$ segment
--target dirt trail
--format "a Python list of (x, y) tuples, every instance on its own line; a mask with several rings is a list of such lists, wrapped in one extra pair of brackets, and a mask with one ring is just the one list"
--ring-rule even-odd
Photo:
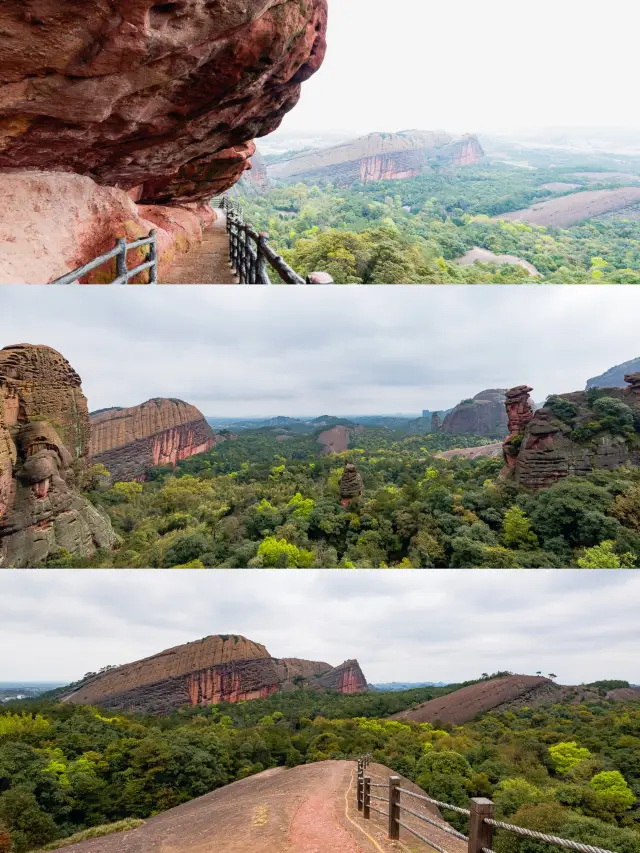
[(228, 236), (226, 232), (226, 215), (221, 211), (216, 211), (217, 218), (213, 225), (204, 231), (203, 240), (198, 249), (181, 255), (162, 278), (160, 284), (237, 284), (238, 280), (231, 268), (229, 262), (229, 249)]

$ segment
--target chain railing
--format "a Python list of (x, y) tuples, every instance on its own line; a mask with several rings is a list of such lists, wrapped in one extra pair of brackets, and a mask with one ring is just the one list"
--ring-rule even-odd
[[(494, 827), (512, 832), (518, 835), (584, 853), (612, 853), (612, 851), (528, 829), (494, 819), (494, 803), (486, 798), (471, 798), (469, 810), (456, 805), (436, 800), (401, 787), (401, 777), (390, 776), (387, 784), (374, 783), (365, 773), (372, 756), (366, 755), (358, 759), (357, 772), (356, 804), (364, 819), (370, 819), (372, 810), (388, 820), (388, 839), (399, 840), (401, 827), (441, 853), (451, 853), (402, 820), (405, 813), (427, 824), (435, 826), (438, 830), (465, 842), (469, 853), (496, 853), (491, 848)], [(401, 795), (469, 816), (469, 832), (468, 836), (428, 816), (414, 810), (401, 801)], [(386, 798), (371, 794), (372, 788), (389, 790)], [(386, 811), (372, 804), (371, 800), (386, 804)]]
[(237, 200), (227, 196), (212, 199), (211, 205), (225, 211), (227, 232), (229, 237), (229, 252), (232, 268), (242, 284), (259, 284), (268, 285), (272, 283), (269, 274), (270, 266), (285, 284), (334, 284), (332, 277), (326, 273), (320, 272), (311, 273), (306, 280), (300, 275), (269, 245), (268, 234), (257, 232), (250, 223), (245, 222), (241, 205)]
[[(81, 278), (114, 258), (116, 259), (116, 278), (107, 284), (116, 285), (125, 285), (129, 283), (130, 279), (147, 269), (149, 269), (149, 284), (157, 284), (158, 274), (157, 231), (153, 228), (148, 236), (128, 243), (125, 238), (118, 239), (113, 249), (51, 282), (53, 284), (78, 284)], [(127, 252), (145, 245), (149, 246), (145, 261), (129, 271), (127, 264)]]

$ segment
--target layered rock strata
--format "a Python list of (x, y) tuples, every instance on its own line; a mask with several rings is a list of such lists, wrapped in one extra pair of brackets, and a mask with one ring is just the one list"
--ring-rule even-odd
[(358, 182), (366, 183), (384, 180), (399, 180), (419, 176), (433, 165), (462, 166), (476, 164), (485, 155), (476, 137), (468, 136), (456, 138), (447, 133), (436, 131), (407, 131), (400, 133), (376, 133), (329, 148), (300, 153), (268, 167), (269, 176), (274, 179), (286, 181), (307, 180), (327, 180), (339, 185), (348, 186)]
[(150, 713), (169, 713), (185, 705), (210, 705), (264, 698), (280, 690), (299, 687), (318, 689), (332, 689), (351, 694), (368, 688), (356, 660), (349, 661), (333, 670), (329, 664), (295, 659), (273, 659), (262, 645), (236, 635), (217, 635), (167, 650), (151, 657), (90, 676), (63, 696), (63, 700), (80, 704), (97, 704), (113, 710), (135, 710)]
[(363, 494), (364, 487), (362, 478), (357, 469), (355, 464), (345, 461), (343, 473), (339, 482), (339, 494), (343, 507), (347, 508)]
[[(558, 395), (548, 400), (544, 407), (533, 411), (529, 395), (532, 389), (527, 386), (519, 386), (506, 392), (506, 405), (509, 422), (509, 435), (503, 445), (505, 464), (503, 476), (512, 479), (518, 484), (531, 489), (544, 488), (568, 476), (582, 476), (596, 469), (612, 470), (623, 465), (640, 466), (640, 452), (638, 441), (640, 434), (640, 373), (625, 375), (626, 389), (610, 388)], [(608, 401), (624, 404), (618, 413), (624, 420), (619, 420), (607, 412)]]
[(441, 427), (443, 431), (453, 434), (463, 434), (492, 437), (503, 437), (507, 431), (507, 416), (505, 412), (505, 400), (504, 391), (499, 389), (488, 389), (477, 394), (471, 399), (460, 403), (451, 411), (445, 417)]
[(180, 400), (168, 399), (154, 399), (140, 405), (125, 409), (115, 408), (91, 414), (91, 456), (93, 462), (103, 464), (111, 474), (111, 481), (143, 480), (151, 467), (159, 465), (175, 465), (179, 461), (212, 448), (218, 439), (204, 417), (197, 408)]
[(117, 540), (106, 514), (92, 505), (80, 494), (79, 485), (87, 463), (90, 426), (86, 400), (82, 392), (80, 378), (63, 356), (49, 347), (22, 344), (0, 349), (0, 567), (27, 567), (39, 565), (62, 548), (75, 556), (91, 557), (97, 548), (115, 547)]
[(87, 175), (100, 184), (126, 189), (139, 188), (137, 202), (158, 203), (205, 200), (233, 186), (247, 166), (255, 148), (253, 138), (271, 133), (299, 100), (301, 85), (321, 66), (326, 48), (327, 0), (178, 0), (160, 4), (149, 0), (36, 0), (5, 0), (0, 7), (0, 167), (16, 169), (46, 168)]

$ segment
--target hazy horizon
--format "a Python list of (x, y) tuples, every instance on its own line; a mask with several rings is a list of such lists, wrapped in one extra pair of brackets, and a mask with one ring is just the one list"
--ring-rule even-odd
[(481, 5), (467, 0), (453, 4), (427, 4), (422, 0), (395, 0), (392, 15), (385, 0), (329, 0), (328, 52), (323, 66), (304, 86), (299, 104), (283, 121), (283, 130), (324, 130), (330, 125), (360, 135), (375, 129), (372, 123), (389, 132), (411, 129), (444, 129), (454, 132), (518, 132), (533, 128), (583, 127), (636, 128), (638, 119), (629, 107), (634, 101), (636, 34), (630, 25), (627, 0), (611, 0), (604, 11), (572, 0), (516, 4), (501, 0), (489, 0)]
[(51, 570), (4, 573), (0, 611), (0, 646), (12, 649), (11, 657), (0, 661), (1, 680), (52, 681), (52, 673), (64, 684), (107, 665), (121, 665), (212, 634), (239, 634), (260, 643), (276, 658), (293, 656), (338, 665), (347, 659), (357, 658), (368, 682), (415, 681), (462, 681), (504, 669), (523, 674), (556, 672), (559, 683), (574, 684), (608, 678), (640, 682), (637, 648), (640, 637), (636, 611), (640, 588), (639, 572), (526, 570), (515, 572), (496, 570), (434, 570), (410, 572), (308, 570), (303, 572), (221, 570), (190, 572), (188, 584), (182, 572), (111, 570), (82, 572)]
[(458, 286), (270, 287), (206, 287), (198, 286), (53, 288), (48, 286), (4, 286), (0, 325), (0, 347), (20, 343), (45, 344), (61, 352), (79, 374), (90, 410), (137, 405), (154, 398), (182, 398), (211, 418), (251, 418), (299, 415), (302, 411), (345, 416), (448, 409), (481, 391), (530, 384), (534, 401), (542, 402), (551, 394), (583, 390), (588, 379), (638, 356), (637, 319), (640, 309), (640, 288), (581, 285)]

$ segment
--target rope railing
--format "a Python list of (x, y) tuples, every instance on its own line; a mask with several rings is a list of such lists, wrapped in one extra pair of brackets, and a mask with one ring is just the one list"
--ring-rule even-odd
[(294, 270), (268, 243), (269, 234), (257, 232), (250, 223), (245, 222), (241, 204), (228, 196), (211, 200), (211, 205), (218, 207), (226, 212), (226, 225), (229, 238), (229, 253), (231, 265), (241, 284), (255, 284), (270, 285), (269, 267), (275, 271), (281, 280), (286, 284), (302, 285), (307, 284), (334, 284), (333, 279), (327, 273), (319, 272), (312, 273), (305, 279)]
[[(148, 236), (128, 243), (125, 238), (119, 238), (116, 242), (116, 246), (111, 250), (51, 282), (51, 284), (78, 284), (81, 278), (114, 258), (116, 259), (116, 278), (107, 283), (114, 285), (127, 285), (131, 279), (145, 270), (149, 269), (149, 284), (157, 284), (158, 276), (157, 229), (152, 229)], [(127, 264), (127, 252), (145, 245), (149, 246), (145, 261), (129, 271)]]
[[(357, 773), (357, 807), (365, 819), (369, 819), (372, 810), (388, 819), (388, 839), (399, 840), (401, 827), (441, 853), (451, 853), (402, 820), (403, 814), (408, 814), (466, 843), (468, 853), (495, 853), (491, 846), (493, 839), (493, 829), (498, 828), (519, 835), (583, 853), (614, 853), (606, 849), (528, 829), (494, 819), (494, 804), (490, 799), (478, 797), (470, 799), (470, 808), (466, 809), (416, 793), (400, 786), (401, 780), (400, 776), (389, 776), (388, 783), (388, 799), (371, 794), (371, 788), (387, 787), (380, 783), (374, 783), (365, 771), (371, 760), (371, 755), (358, 758)], [(469, 836), (465, 835), (457, 830), (411, 808), (401, 802), (401, 795), (411, 797), (462, 814), (469, 817)], [(388, 808), (385, 812), (370, 804), (372, 800), (388, 803)]]

